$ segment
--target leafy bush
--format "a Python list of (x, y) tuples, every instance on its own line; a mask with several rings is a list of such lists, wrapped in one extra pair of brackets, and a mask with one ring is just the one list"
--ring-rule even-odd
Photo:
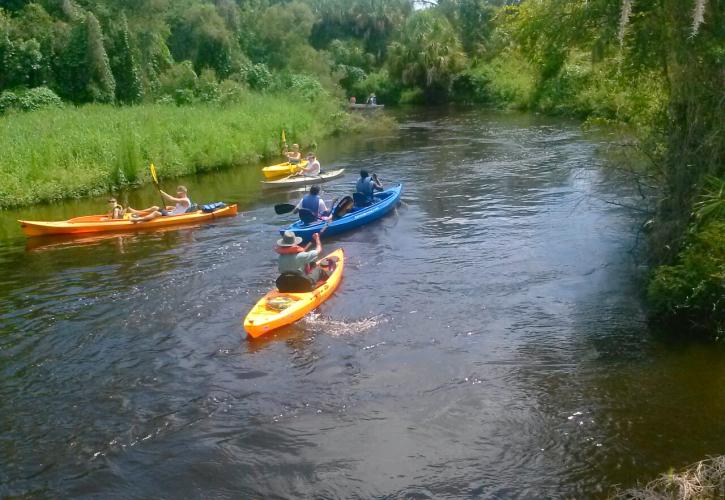
[(452, 96), (454, 100), (466, 102), (476, 102), (490, 104), (498, 106), (525, 109), (530, 106), (534, 89), (534, 83), (533, 70), (516, 51), (506, 51), (490, 61), (468, 68), (457, 75), (453, 82), (452, 91)]
[(725, 335), (725, 307), (723, 290), (725, 290), (725, 222), (721, 220), (711, 222), (700, 228), (694, 227), (686, 245), (679, 255), (678, 264), (660, 266), (656, 268), (648, 288), (648, 297), (652, 312), (655, 318), (664, 322), (687, 323), (714, 332), (719, 336)]
[(386, 69), (375, 72), (369, 73), (365, 79), (355, 84), (352, 89), (352, 94), (358, 96), (358, 102), (362, 103), (370, 93), (375, 93), (380, 104), (394, 104), (399, 102), (402, 90), (399, 84), (391, 78)]
[(218, 102), (221, 96), (219, 86), (216, 75), (213, 69), (207, 68), (202, 71), (202, 72), (197, 82), (196, 94), (199, 101), (204, 102)]
[[(159, 78), (159, 86), (158, 91), (161, 96), (167, 95), (175, 98), (178, 91), (189, 91), (193, 94), (196, 90), (198, 79), (197, 75), (193, 68), (191, 61), (184, 61), (174, 65), (162, 73)], [(181, 94), (189, 94), (184, 92)]]
[(38, 87), (25, 91), (5, 91), (0, 96), (0, 113), (4, 113), (12, 110), (21, 111), (31, 111), (45, 108), (62, 107), (63, 104), (60, 98), (53, 91), (46, 87)]
[(244, 81), (253, 89), (262, 91), (267, 90), (272, 86), (273, 80), (272, 74), (266, 64), (248, 64), (241, 69), (241, 79)]
[(414, 87), (414, 88), (403, 90), (400, 97), (400, 104), (421, 104), (425, 103), (425, 95), (424, 90), (418, 87)]
[(234, 104), (242, 102), (249, 91), (241, 84), (232, 80), (228, 79), (222, 81), (219, 85), (219, 104)]
[(289, 93), (302, 98), (308, 101), (313, 101), (321, 97), (325, 97), (328, 95), (327, 91), (323, 88), (318, 79), (309, 75), (302, 74), (280, 73), (277, 77), (272, 89), (276, 91)]

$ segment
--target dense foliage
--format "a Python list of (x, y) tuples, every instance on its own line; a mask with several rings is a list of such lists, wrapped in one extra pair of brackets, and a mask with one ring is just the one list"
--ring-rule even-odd
[[(725, 4), (719, 0), (307, 0), (7, 0), (0, 11), (0, 114), (60, 105), (57, 96), (72, 103), (166, 103), (179, 106), (237, 101), (249, 90), (290, 96), (310, 103), (354, 96), (361, 102), (374, 91), (381, 103), (453, 101), (522, 108), (626, 125), (653, 165), (640, 175), (653, 190), (656, 208), (650, 228), (653, 263), (686, 267), (693, 261), (680, 251), (700, 252), (702, 237), (722, 245), (722, 224), (694, 224), (692, 215), (709, 179), (721, 182), (725, 176), (724, 105), (725, 71)], [(688, 304), (654, 305), (659, 315), (678, 316), (681, 311), (705, 310), (710, 304), (692, 305), (694, 295), (686, 293)], [(679, 281), (670, 291), (673, 297), (700, 283)], [(658, 278), (655, 296), (668, 295), (668, 280)]]

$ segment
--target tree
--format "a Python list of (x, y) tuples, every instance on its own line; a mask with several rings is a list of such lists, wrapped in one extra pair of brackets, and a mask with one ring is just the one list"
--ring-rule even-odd
[(447, 96), (453, 76), (465, 67), (466, 59), (461, 49), (460, 40), (447, 19), (441, 14), (433, 10), (424, 10), (415, 13), (409, 17), (404, 26), (399, 40), (390, 45), (388, 65), (392, 76), (399, 79), (404, 85), (422, 87), (428, 100), (439, 100)]
[(61, 96), (78, 103), (87, 102), (113, 102), (115, 98), (115, 82), (103, 42), (101, 28), (95, 16), (89, 12), (82, 21), (78, 22), (73, 26), (67, 43), (63, 49), (55, 69), (58, 76), (58, 85)]
[(169, 44), (172, 54), (176, 60), (191, 60), (196, 72), (200, 73), (203, 68), (212, 67), (220, 77), (226, 77), (235, 69), (233, 56), (236, 52), (238, 60), (238, 47), (233, 41), (233, 37), (226, 24), (213, 5), (205, 4), (196, 4), (185, 10), (181, 16), (172, 23), (172, 29)]
[(143, 94), (140, 71), (134, 55), (134, 51), (131, 45), (127, 19), (123, 13), (120, 20), (120, 26), (115, 36), (111, 61), (111, 65), (116, 84), (116, 98), (118, 102), (129, 104), (139, 102)]

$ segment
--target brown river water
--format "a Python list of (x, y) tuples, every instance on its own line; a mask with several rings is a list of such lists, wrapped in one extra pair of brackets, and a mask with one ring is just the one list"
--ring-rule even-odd
[[(400, 113), (400, 130), (361, 137), (347, 136), (320, 142), (322, 167), (346, 167), (347, 175), (324, 186), (326, 200), (349, 192), (361, 166), (378, 173), (383, 182), (403, 182), (402, 204), (382, 221), (324, 242), (326, 249), (344, 246), (348, 261), (343, 282), (331, 299), (303, 321), (253, 342), (246, 341), (240, 321), (276, 278), (273, 248), (278, 228), (292, 221), (289, 215), (275, 215), (271, 205), (298, 199), (300, 192), (262, 193), (258, 165), (184, 179), (195, 202), (236, 201), (241, 215), (197, 227), (99, 238), (25, 240), (14, 219), (61, 219), (105, 210), (105, 197), (0, 212), (0, 497), (180, 498), (600, 498), (664, 472), (725, 451), (725, 357), (722, 348), (664, 340), (647, 329), (639, 284), (643, 271), (636, 252), (639, 215), (607, 201), (637, 202), (634, 191), (606, 165), (606, 132), (584, 132), (577, 122), (516, 113), (442, 109)], [(154, 189), (148, 186), (120, 197), (135, 206), (157, 203)], [(161, 181), (172, 190), (176, 180)]]

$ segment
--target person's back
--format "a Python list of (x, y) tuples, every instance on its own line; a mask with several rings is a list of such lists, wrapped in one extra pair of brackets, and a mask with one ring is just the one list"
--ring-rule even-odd
[(326, 276), (322, 269), (316, 268), (308, 270), (309, 265), (315, 262), (322, 250), (318, 233), (313, 234), (312, 238), (316, 245), (314, 250), (307, 251), (300, 246), (302, 238), (297, 236), (291, 231), (285, 231), (282, 238), (277, 241), (276, 251), (279, 255), (278, 260), (278, 270), (280, 274), (290, 273), (299, 275), (308, 278), (314, 283)]
[(363, 169), (360, 172), (360, 177), (356, 183), (356, 191), (363, 199), (365, 205), (372, 203), (374, 199), (374, 190), (376, 186), (375, 182), (373, 180), (369, 175), (367, 171)]
[(320, 205), (320, 199), (319, 195), (310, 193), (303, 197), (301, 202), (300, 207), (301, 208), (308, 210), (315, 216), (315, 218), (319, 217)]

